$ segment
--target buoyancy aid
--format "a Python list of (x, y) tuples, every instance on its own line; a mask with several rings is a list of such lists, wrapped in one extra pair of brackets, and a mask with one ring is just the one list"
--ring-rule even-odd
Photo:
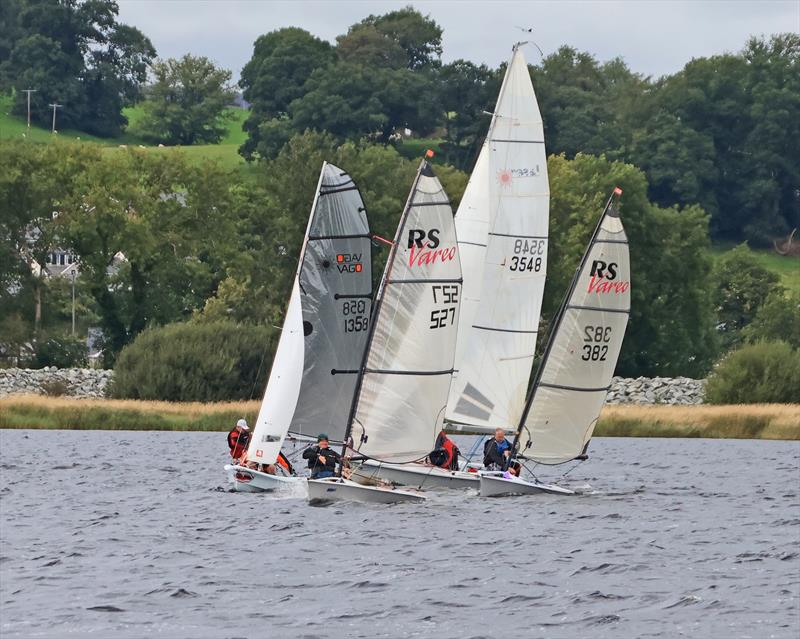
[(236, 459), (240, 458), (245, 451), (249, 442), (249, 433), (245, 431), (239, 431), (235, 428), (228, 433), (228, 444), (232, 458)]
[(437, 437), (435, 445), (437, 449), (441, 449), (445, 454), (444, 458), (440, 454), (435, 462), (433, 457), (431, 460), (437, 466), (454, 470), (458, 470), (458, 456), (460, 451), (453, 441), (449, 439), (445, 433), (441, 432)]
[(290, 463), (283, 453), (279, 452), (276, 462), (278, 464), (286, 470), (290, 474), (294, 474), (294, 471)]

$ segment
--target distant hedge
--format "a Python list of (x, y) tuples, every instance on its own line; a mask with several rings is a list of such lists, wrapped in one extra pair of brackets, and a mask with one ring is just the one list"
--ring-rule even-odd
[(173, 401), (219, 401), (258, 398), (263, 393), (279, 332), (270, 327), (235, 324), (231, 322), (217, 322), (205, 324), (182, 323), (146, 330), (139, 335), (134, 342), (122, 350), (116, 362), (111, 394), (118, 398)]
[(706, 401), (715, 404), (788, 403), (797, 402), (798, 392), (800, 388), (800, 350), (794, 349), (784, 341), (763, 341), (753, 344), (744, 346), (726, 356), (715, 368), (708, 380), (706, 391)]

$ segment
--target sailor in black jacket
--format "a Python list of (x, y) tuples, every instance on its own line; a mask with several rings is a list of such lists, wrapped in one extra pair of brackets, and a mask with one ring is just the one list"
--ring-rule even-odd
[(484, 446), (484, 466), (488, 469), (492, 469), (507, 470), (511, 454), (511, 444), (505, 437), (505, 431), (501, 428), (497, 428), (493, 439), (488, 440)]
[(340, 455), (329, 447), (328, 437), (324, 434), (320, 434), (317, 439), (317, 445), (306, 449), (303, 453), (303, 458), (308, 460), (308, 466), (311, 471), (311, 479), (319, 479), (334, 476), (337, 464), (339, 463)]

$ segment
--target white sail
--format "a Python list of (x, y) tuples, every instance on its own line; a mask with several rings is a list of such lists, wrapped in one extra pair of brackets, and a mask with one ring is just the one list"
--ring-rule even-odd
[(334, 439), (342, 440), (357, 379), (357, 371), (366, 342), (371, 306), (371, 256), (369, 231), (361, 197), (350, 175), (333, 165), (324, 162), (306, 231), (285, 319), (266, 389), (247, 454), (249, 460), (264, 464), (274, 464), (288, 430), (304, 436), (324, 432)]
[(264, 464), (273, 464), (277, 458), (296, 407), (303, 375), (304, 359), (304, 347), (303, 324), (299, 285), (296, 277), (290, 300), (266, 389), (247, 452), (248, 460)]
[(540, 463), (555, 464), (571, 460), (580, 455), (591, 436), (605, 400), (619, 355), (629, 315), (631, 274), (627, 239), (617, 211), (610, 200), (554, 326), (554, 332), (546, 350), (527, 414), (518, 439), (518, 449), (521, 454)]
[(523, 411), (536, 343), (546, 273), (549, 224), (549, 191), (542, 121), (525, 58), (516, 47), (505, 76), (487, 138), (456, 217), (459, 241), (467, 241), (476, 249), (462, 254), (467, 305), (459, 328), (457, 353), (446, 416), (451, 423), (466, 425), (472, 432), (485, 432), (518, 424)]
[(427, 162), (422, 162), (395, 237), (395, 241), (385, 269), (375, 309), (374, 323), (357, 396), (351, 433), (361, 453), (383, 460), (407, 461), (418, 459), (431, 450), (437, 433), (441, 428), (453, 364), (461, 289), (461, 270), (452, 211), (445, 192)]

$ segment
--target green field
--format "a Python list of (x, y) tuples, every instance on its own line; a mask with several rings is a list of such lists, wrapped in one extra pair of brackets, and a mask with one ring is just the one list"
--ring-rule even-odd
[[(107, 148), (108, 152), (112, 152), (121, 145), (140, 146), (158, 153), (171, 153), (178, 149), (189, 158), (199, 161), (209, 160), (216, 161), (228, 168), (237, 168), (245, 163), (238, 151), (239, 146), (245, 141), (246, 135), (241, 127), (249, 112), (238, 108), (228, 109), (232, 116), (228, 123), (227, 132), (219, 144), (170, 147), (159, 147), (146, 142), (136, 134), (136, 127), (143, 113), (140, 106), (125, 108), (123, 112), (129, 119), (129, 130), (119, 136), (112, 138), (101, 138), (78, 131), (57, 129), (57, 136), (61, 139), (78, 140), (100, 144)], [(38, 142), (46, 142), (53, 139), (53, 134), (47, 129), (33, 125), (28, 131), (25, 118), (10, 114), (12, 101), (10, 96), (0, 96), (0, 139), (14, 138), (19, 139), (27, 139)]]
[[(778, 274), (782, 285), (790, 292), (796, 295), (800, 295), (800, 258), (788, 256), (783, 256), (778, 254), (772, 249), (751, 249), (758, 262), (765, 268)], [(715, 259), (719, 257), (736, 246), (735, 244), (727, 243), (715, 245), (712, 249), (712, 253)]]

